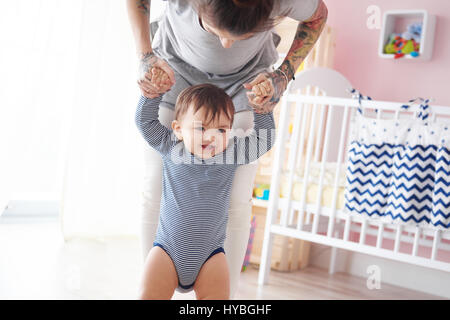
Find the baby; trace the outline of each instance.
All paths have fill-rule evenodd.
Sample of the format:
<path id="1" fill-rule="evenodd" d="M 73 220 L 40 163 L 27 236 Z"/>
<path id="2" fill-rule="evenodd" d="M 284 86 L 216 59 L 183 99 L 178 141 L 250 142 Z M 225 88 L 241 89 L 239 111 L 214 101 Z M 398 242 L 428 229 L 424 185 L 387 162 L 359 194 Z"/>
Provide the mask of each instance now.
<path id="1" fill-rule="evenodd" d="M 184 89 L 178 96 L 175 107 L 175 118 L 170 129 L 158 122 L 158 111 L 161 97 L 150 99 L 141 96 L 136 113 L 136 125 L 149 145 L 159 152 L 163 161 L 163 189 L 160 208 L 160 217 L 156 237 L 145 263 L 141 295 L 141 299 L 170 299 L 175 291 L 185 292 L 194 290 L 198 299 L 229 299 L 229 276 L 227 263 L 223 247 L 225 239 L 231 188 L 235 172 L 238 166 L 252 162 L 271 149 L 275 139 L 275 125 L 272 113 L 264 114 L 254 113 L 254 129 L 246 135 L 237 136 L 231 132 L 234 115 L 234 104 L 225 91 L 211 84 L 202 84 Z M 152 73 L 154 78 L 165 81 L 167 76 L 161 69 L 153 68 Z"/>

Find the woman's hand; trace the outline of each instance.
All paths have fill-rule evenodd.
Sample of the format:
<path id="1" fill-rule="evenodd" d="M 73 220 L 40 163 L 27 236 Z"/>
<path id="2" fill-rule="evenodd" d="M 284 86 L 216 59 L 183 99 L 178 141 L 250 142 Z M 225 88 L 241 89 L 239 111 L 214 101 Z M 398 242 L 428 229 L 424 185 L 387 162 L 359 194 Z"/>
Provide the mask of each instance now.
<path id="1" fill-rule="evenodd" d="M 153 52 L 144 54 L 141 58 L 139 68 L 139 78 L 137 82 L 141 90 L 142 95 L 148 98 L 155 98 L 168 91 L 175 83 L 175 78 L 173 70 L 166 61 L 157 57 Z M 157 70 L 161 70 L 167 75 L 163 77 L 159 71 L 158 72 L 158 76 L 155 76 L 156 69 Z"/>
<path id="2" fill-rule="evenodd" d="M 271 112 L 279 101 L 286 88 L 288 83 L 287 79 L 281 71 L 277 70 L 270 73 L 265 72 L 260 74 L 252 81 L 243 85 L 246 89 L 251 91 L 247 92 L 247 96 L 249 100 L 249 104 L 253 107 L 256 113 L 266 113 Z"/>

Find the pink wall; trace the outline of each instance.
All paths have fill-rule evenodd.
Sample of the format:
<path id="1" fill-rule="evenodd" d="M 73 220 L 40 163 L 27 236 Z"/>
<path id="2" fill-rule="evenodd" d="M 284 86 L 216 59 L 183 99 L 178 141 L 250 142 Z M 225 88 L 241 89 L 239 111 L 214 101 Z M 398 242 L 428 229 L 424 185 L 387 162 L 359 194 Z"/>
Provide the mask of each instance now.
<path id="1" fill-rule="evenodd" d="M 450 0 L 325 0 L 329 10 L 328 22 L 337 32 L 335 59 L 335 69 L 347 77 L 355 88 L 377 100 L 388 100 L 402 102 L 417 96 L 435 98 L 434 104 L 450 106 Z M 387 10 L 398 9 L 424 9 L 437 17 L 435 40 L 433 55 L 431 61 L 389 60 L 378 57 L 378 44 L 380 30 L 374 29 L 370 30 L 367 26 L 369 16 L 366 12 L 367 8 L 372 5 L 380 6 L 382 14 Z"/>

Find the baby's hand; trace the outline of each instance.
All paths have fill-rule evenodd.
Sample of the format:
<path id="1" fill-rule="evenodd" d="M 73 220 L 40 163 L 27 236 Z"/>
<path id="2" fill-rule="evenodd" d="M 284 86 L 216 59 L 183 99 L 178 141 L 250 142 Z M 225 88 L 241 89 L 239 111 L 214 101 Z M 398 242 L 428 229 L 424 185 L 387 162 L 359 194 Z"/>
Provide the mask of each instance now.
<path id="1" fill-rule="evenodd" d="M 264 110 L 263 106 L 269 102 L 272 97 L 274 93 L 274 89 L 272 79 L 264 73 L 260 73 L 254 80 L 249 83 L 242 84 L 246 89 L 251 91 L 247 92 L 247 96 L 250 104 L 255 110 L 255 112 L 260 113 Z"/>
<path id="2" fill-rule="evenodd" d="M 170 78 L 166 72 L 160 68 L 154 66 L 151 70 L 151 84 L 159 88 L 159 87 L 163 87 L 171 84 Z"/>
<path id="3" fill-rule="evenodd" d="M 249 83 L 242 84 L 246 89 L 251 91 L 246 93 L 248 98 L 249 104 L 253 108 L 256 113 L 266 113 L 271 112 L 279 101 L 281 96 L 286 89 L 287 85 L 286 77 L 281 76 L 276 72 L 266 73 L 268 72 L 264 72 L 259 74 L 254 80 Z"/>
<path id="4" fill-rule="evenodd" d="M 258 104 L 258 103 L 262 103 L 263 99 L 267 97 L 272 95 L 273 89 L 271 81 L 269 79 L 265 79 L 265 80 L 252 87 L 252 92 L 254 95 L 254 99 L 253 101 Z"/>

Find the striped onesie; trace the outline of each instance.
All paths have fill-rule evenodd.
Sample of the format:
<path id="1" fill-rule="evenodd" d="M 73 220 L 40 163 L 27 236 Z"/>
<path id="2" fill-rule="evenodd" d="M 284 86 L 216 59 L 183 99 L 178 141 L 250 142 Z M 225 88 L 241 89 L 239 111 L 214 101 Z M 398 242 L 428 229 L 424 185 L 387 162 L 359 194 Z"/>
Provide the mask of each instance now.
<path id="1" fill-rule="evenodd" d="M 159 222 L 155 241 L 152 245 L 161 247 L 171 258 L 175 266 L 178 277 L 178 291 L 184 292 L 191 291 L 198 274 L 203 264 L 216 253 L 224 252 L 223 248 L 225 239 L 231 188 L 235 172 L 237 167 L 254 161 L 272 148 L 275 138 L 275 125 L 272 113 L 264 114 L 254 114 L 254 128 L 251 133 L 241 137 L 231 136 L 227 149 L 209 159 L 202 159 L 189 152 L 182 141 L 177 139 L 173 131 L 161 124 L 158 119 L 158 113 L 161 97 L 152 99 L 141 96 L 137 108 L 135 120 L 139 130 L 149 145 L 159 152 L 163 161 L 163 183 Z"/>

